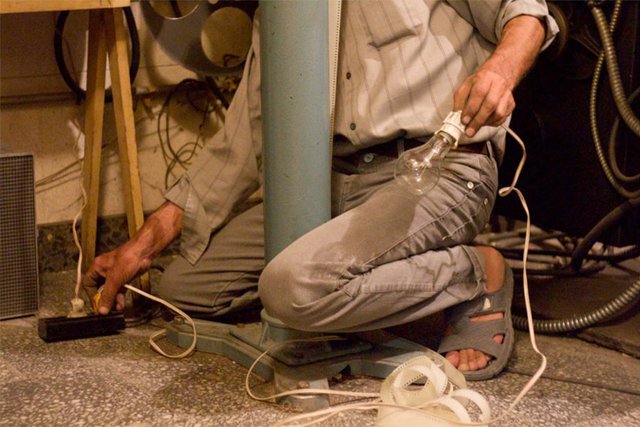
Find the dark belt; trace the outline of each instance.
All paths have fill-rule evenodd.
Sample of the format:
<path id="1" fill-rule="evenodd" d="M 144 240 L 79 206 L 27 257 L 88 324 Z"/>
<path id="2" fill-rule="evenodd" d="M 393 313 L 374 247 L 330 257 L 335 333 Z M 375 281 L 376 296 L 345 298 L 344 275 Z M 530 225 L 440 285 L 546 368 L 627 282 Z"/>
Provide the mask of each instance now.
<path id="1" fill-rule="evenodd" d="M 394 140 L 387 143 L 372 146 L 355 153 L 357 155 L 364 153 L 371 153 L 388 157 L 397 158 L 399 154 L 398 144 L 398 140 Z M 489 155 L 489 151 L 487 142 L 478 142 L 476 143 L 464 144 L 457 147 L 455 151 L 469 153 Z M 415 139 L 406 139 L 403 141 L 404 151 L 423 145 L 426 142 Z"/>

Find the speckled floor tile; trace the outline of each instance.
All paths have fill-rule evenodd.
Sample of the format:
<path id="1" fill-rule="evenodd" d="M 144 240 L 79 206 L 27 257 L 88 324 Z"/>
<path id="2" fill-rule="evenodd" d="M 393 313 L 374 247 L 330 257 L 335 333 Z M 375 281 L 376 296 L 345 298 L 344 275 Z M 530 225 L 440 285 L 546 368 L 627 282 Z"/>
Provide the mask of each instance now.
<path id="1" fill-rule="evenodd" d="M 7 362 L 0 358 L 0 385 L 14 381 L 22 380 L 24 377 L 20 372 Z"/>
<path id="2" fill-rule="evenodd" d="M 267 426 L 291 414 L 279 406 L 252 400 L 244 390 L 246 369 L 225 357 L 198 352 L 185 359 L 170 360 L 158 355 L 148 347 L 148 336 L 159 329 L 154 323 L 128 329 L 118 335 L 47 344 L 37 337 L 34 317 L 0 322 L 0 426 L 123 426 L 127 427 L 220 426 Z M 581 426 L 627 427 L 640 425 L 640 361 L 572 338 L 539 336 L 539 344 L 550 360 L 546 375 L 514 411 L 496 425 L 502 426 Z M 507 371 L 494 380 L 469 384 L 489 399 L 495 414 L 502 414 L 538 366 L 539 358 L 529 347 L 526 334 L 518 333 L 515 352 Z M 73 285 L 74 272 L 42 275 L 43 313 L 59 315 L 64 311 Z M 375 412 L 359 412 L 339 415 L 324 422 L 319 426 L 374 426 Z M 332 389 L 377 392 L 382 384 L 379 379 L 347 377 L 332 384 Z M 268 393 L 272 387 L 252 378 L 252 384 L 262 393 Z M 177 347 L 164 343 L 168 350 L 177 351 Z"/>
<path id="3" fill-rule="evenodd" d="M 504 420 L 495 425 L 500 426 L 571 426 L 581 423 L 587 423 L 597 418 L 608 421 L 619 427 L 631 425 L 616 422 L 626 414 L 631 414 L 640 407 L 640 396 L 573 383 L 546 379 L 542 378 L 534 387 L 512 413 L 506 416 Z M 505 411 L 529 379 L 529 376 L 505 373 L 496 380 L 471 383 L 472 388 L 484 395 L 489 399 L 494 415 L 500 415 Z M 601 425 L 593 422 L 594 427 Z"/>
<path id="4" fill-rule="evenodd" d="M 640 360 L 616 351 L 605 348 L 580 340 L 569 337 L 536 335 L 538 346 L 548 359 L 548 365 L 544 377 L 556 380 L 586 384 L 640 395 Z M 534 353 L 527 334 L 518 331 L 515 348 L 507 368 L 508 372 L 532 375 L 537 370 L 541 359 Z"/>

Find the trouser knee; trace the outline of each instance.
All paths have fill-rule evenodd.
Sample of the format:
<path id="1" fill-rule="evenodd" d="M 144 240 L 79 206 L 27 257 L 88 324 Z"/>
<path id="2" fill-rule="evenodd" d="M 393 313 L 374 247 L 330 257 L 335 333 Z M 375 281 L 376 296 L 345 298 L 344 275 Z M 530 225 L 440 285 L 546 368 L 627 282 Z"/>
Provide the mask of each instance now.
<path id="1" fill-rule="evenodd" d="M 201 271 L 187 264 L 187 261 L 180 257 L 167 267 L 160 280 L 152 289 L 155 294 L 183 310 L 207 316 L 215 316 L 244 311 L 258 306 L 257 285 L 258 273 L 231 271 Z"/>
<path id="2" fill-rule="evenodd" d="M 180 287 L 180 281 L 178 273 L 177 275 L 170 267 L 165 270 L 157 281 L 152 281 L 151 288 L 152 286 L 152 293 L 162 299 L 174 305 L 181 306 L 177 297 Z"/>
<path id="3" fill-rule="evenodd" d="M 316 302 L 319 296 L 314 294 L 311 285 L 311 275 L 304 268 L 302 263 L 289 262 L 284 258 L 276 258 L 268 264 L 260 277 L 259 284 L 259 293 L 261 301 L 267 313 L 295 329 L 310 331 L 316 331 L 324 329 L 319 326 L 323 317 L 319 310 L 309 310 L 308 308 Z"/>

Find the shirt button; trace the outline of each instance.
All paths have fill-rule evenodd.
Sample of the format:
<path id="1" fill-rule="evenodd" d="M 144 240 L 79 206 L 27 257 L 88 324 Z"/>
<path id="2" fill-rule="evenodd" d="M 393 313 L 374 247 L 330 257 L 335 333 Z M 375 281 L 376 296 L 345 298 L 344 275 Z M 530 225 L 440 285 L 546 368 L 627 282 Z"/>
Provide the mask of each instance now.
<path id="1" fill-rule="evenodd" d="M 349 79 L 351 79 L 351 75 L 352 76 L 350 72 L 347 72 L 346 74 L 346 78 Z"/>
<path id="2" fill-rule="evenodd" d="M 350 125 L 350 129 L 353 130 L 357 129 L 356 128 L 356 124 L 355 123 L 351 123 Z"/>
<path id="3" fill-rule="evenodd" d="M 470 182 L 467 183 L 467 187 L 470 189 L 473 189 L 474 187 L 474 186 L 473 182 L 468 181 Z"/>
<path id="4" fill-rule="evenodd" d="M 363 161 L 366 163 L 368 163 L 372 162 L 375 156 L 373 153 L 365 153 L 363 157 Z"/>

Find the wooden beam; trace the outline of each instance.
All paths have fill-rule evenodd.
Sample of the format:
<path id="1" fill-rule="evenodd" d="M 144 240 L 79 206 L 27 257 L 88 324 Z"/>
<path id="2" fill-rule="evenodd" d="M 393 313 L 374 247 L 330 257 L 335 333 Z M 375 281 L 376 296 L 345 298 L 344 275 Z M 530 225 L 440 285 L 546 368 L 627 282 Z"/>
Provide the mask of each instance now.
<path id="1" fill-rule="evenodd" d="M 0 0 L 0 14 L 15 13 L 42 12 L 70 10 L 107 9 L 114 8 L 118 8 L 130 6 L 131 0 Z"/>

